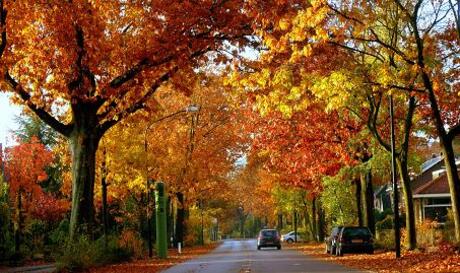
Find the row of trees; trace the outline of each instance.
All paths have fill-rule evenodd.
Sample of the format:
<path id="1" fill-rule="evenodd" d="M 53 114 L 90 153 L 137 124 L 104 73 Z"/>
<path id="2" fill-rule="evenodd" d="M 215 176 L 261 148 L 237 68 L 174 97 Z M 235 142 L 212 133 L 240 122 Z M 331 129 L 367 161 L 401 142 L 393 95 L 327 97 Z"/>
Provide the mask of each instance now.
<path id="1" fill-rule="evenodd" d="M 375 154 L 375 146 L 390 152 L 388 106 L 387 96 L 391 95 L 396 99 L 397 129 L 397 165 L 406 211 L 406 226 L 408 230 L 408 249 L 416 247 L 415 224 L 410 183 L 410 172 L 411 152 L 420 141 L 421 131 L 426 138 L 433 136 L 439 138 L 450 188 L 456 238 L 460 239 L 460 219 L 458 200 L 460 186 L 453 148 L 453 141 L 460 132 L 458 64 L 459 58 L 459 28 L 458 3 L 451 1 L 390 1 L 352 1 L 315 1 L 310 3 L 282 2 L 275 9 L 267 7 L 267 12 L 274 14 L 273 20 L 260 19 L 260 29 L 258 33 L 267 49 L 256 63 L 240 62 L 240 71 L 235 71 L 228 81 L 246 97 L 247 93 L 263 115 L 275 109 L 290 118 L 284 122 L 296 126 L 297 115 L 312 115 L 316 120 L 307 120 L 296 130 L 290 130 L 281 126 L 274 126 L 269 129 L 276 131 L 269 135 L 278 139 L 267 139 L 261 134 L 263 148 L 271 153 L 271 162 L 282 162 L 274 164 L 277 169 L 286 164 L 301 165 L 301 172 L 313 168 L 316 175 L 304 174 L 298 178 L 290 178 L 297 169 L 279 170 L 282 177 L 287 177 L 290 184 L 295 186 L 300 185 L 309 190 L 322 187 L 324 176 L 335 176 L 342 167 L 351 164 L 339 158 L 346 158 L 362 163 L 368 162 Z M 362 189 L 372 190 L 370 168 L 361 172 Z M 303 147 L 304 151 L 298 152 L 284 144 L 292 135 L 295 149 L 302 148 L 301 140 L 307 140 L 312 147 Z M 313 145 L 318 138 L 325 146 L 326 152 Z M 331 121 L 324 130 L 321 122 L 324 118 Z M 362 201 L 368 212 L 372 202 Z M 327 172 L 331 164 L 336 164 L 332 171 Z M 270 125 L 274 119 L 267 114 Z M 340 122 L 333 120 L 334 116 L 340 117 Z M 339 145 L 339 150 L 328 141 Z M 341 136 L 342 130 L 350 136 Z M 308 167 L 302 166 L 304 158 Z M 283 160 L 295 156 L 295 160 Z"/>
<path id="2" fill-rule="evenodd" d="M 405 202 L 409 249 L 415 248 L 416 243 L 410 176 L 416 145 L 425 138 L 438 137 L 444 157 L 451 193 L 456 237 L 460 240 L 459 180 L 452 143 L 460 132 L 459 113 L 459 2 L 450 1 L 322 1 L 249 1 L 231 0 L 203 1 L 199 4 L 158 0 L 149 2 L 103 1 L 0 1 L 0 19 L 1 27 L 0 61 L 2 69 L 1 89 L 14 94 L 14 100 L 25 105 L 70 144 L 69 150 L 63 142 L 55 148 L 72 171 L 64 175 L 64 188 L 71 200 L 70 237 L 75 238 L 81 233 L 94 234 L 94 201 L 99 192 L 98 180 L 103 181 L 100 194 L 103 205 L 113 197 L 123 201 L 130 195 L 149 205 L 149 178 L 168 181 L 171 196 L 176 202 L 176 240 L 181 241 L 188 206 L 212 196 L 224 202 L 235 202 L 240 211 L 263 212 L 265 208 L 244 194 L 236 200 L 227 181 L 240 180 L 257 190 L 257 196 L 267 196 L 275 182 L 285 188 L 299 187 L 307 191 L 316 215 L 322 208 L 320 197 L 326 186 L 348 180 L 356 186 L 356 196 L 364 196 L 358 204 L 358 221 L 372 226 L 372 174 L 384 180 L 389 147 L 388 94 L 396 99 L 397 131 L 397 163 Z M 247 173 L 260 167 L 269 173 L 260 184 Z M 233 168 L 244 153 L 248 157 L 247 171 L 238 172 Z"/>

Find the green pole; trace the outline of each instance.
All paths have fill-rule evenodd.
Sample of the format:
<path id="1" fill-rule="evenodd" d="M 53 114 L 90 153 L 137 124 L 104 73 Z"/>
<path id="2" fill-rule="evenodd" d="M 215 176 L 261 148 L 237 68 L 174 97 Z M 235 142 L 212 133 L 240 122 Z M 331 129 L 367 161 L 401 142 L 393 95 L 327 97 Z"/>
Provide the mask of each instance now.
<path id="1" fill-rule="evenodd" d="M 165 189 L 164 183 L 158 182 L 156 186 L 156 246 L 157 256 L 160 258 L 167 258 L 167 229 L 166 206 Z"/>

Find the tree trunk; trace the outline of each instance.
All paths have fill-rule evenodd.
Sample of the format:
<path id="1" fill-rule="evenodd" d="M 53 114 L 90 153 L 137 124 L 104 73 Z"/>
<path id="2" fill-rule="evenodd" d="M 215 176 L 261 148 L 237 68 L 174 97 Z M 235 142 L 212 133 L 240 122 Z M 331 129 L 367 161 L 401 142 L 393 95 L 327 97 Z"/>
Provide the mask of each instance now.
<path id="1" fill-rule="evenodd" d="M 417 47 L 417 65 L 419 66 L 424 86 L 428 92 L 428 96 L 436 129 L 440 140 L 441 148 L 444 154 L 444 159 L 451 197 L 452 208 L 452 212 L 455 228 L 454 232 L 455 232 L 456 241 L 460 243 L 460 180 L 455 162 L 455 156 L 453 150 L 452 143 L 454 135 L 447 133 L 441 114 L 441 111 L 434 91 L 433 84 L 429 73 L 425 68 L 424 41 L 422 36 L 420 35 L 417 22 L 417 17 L 412 17 L 410 22 Z"/>
<path id="2" fill-rule="evenodd" d="M 403 160 L 404 159 L 397 158 L 397 165 L 401 180 L 405 207 L 406 211 L 405 216 L 407 236 L 406 243 L 408 249 L 412 250 L 416 248 L 416 240 L 415 219 L 412 193 L 410 186 L 410 179 L 407 168 L 407 161 Z"/>
<path id="3" fill-rule="evenodd" d="M 105 247 L 109 246 L 108 245 L 108 217 L 107 196 L 107 184 L 106 180 L 107 176 L 106 155 L 106 150 L 104 149 L 102 165 L 101 169 L 102 177 L 101 175 L 102 196 L 102 218 L 104 235 L 104 239 Z"/>
<path id="4" fill-rule="evenodd" d="M 356 179 L 355 181 L 356 187 L 355 194 L 357 209 L 358 226 L 363 226 L 363 217 L 362 210 L 361 197 L 361 193 L 362 189 L 361 188 L 361 184 L 359 179 Z"/>
<path id="5" fill-rule="evenodd" d="M 82 127 L 74 130 L 74 131 L 70 137 L 70 142 L 72 154 L 72 206 L 70 222 L 70 238 L 75 239 L 77 233 L 87 234 L 92 236 L 94 221 L 94 208 L 93 204 L 95 175 L 95 167 L 96 153 L 100 138 L 97 133 L 91 133 L 91 130 L 86 127 Z"/>
<path id="6" fill-rule="evenodd" d="M 178 202 L 176 217 L 176 226 L 175 233 L 176 231 L 175 238 L 175 245 L 177 248 L 177 244 L 180 243 L 183 245 L 185 229 L 185 207 L 184 194 L 180 192 L 177 192 L 176 195 Z"/>
<path id="7" fill-rule="evenodd" d="M 317 208 L 318 216 L 318 242 L 322 242 L 324 240 L 325 234 L 325 214 L 320 202 L 318 200 L 318 210 Z"/>
<path id="8" fill-rule="evenodd" d="M 372 182 L 372 175 L 369 170 L 365 175 L 363 173 L 360 177 L 361 181 L 361 189 L 362 203 L 364 215 L 364 224 L 370 229 L 373 234 L 375 234 L 375 229 L 374 206 L 374 202 Z"/>
<path id="9" fill-rule="evenodd" d="M 280 230 L 284 229 L 283 228 L 283 217 L 282 213 L 278 213 L 277 229 Z"/>
<path id="10" fill-rule="evenodd" d="M 298 211 L 294 210 L 294 230 L 295 234 L 294 237 L 294 241 L 297 242 L 297 212 Z"/>
<path id="11" fill-rule="evenodd" d="M 23 222 L 22 207 L 22 190 L 23 189 L 19 188 L 16 199 L 16 219 L 14 227 L 14 239 L 15 253 L 19 253 L 21 240 Z"/>
<path id="12" fill-rule="evenodd" d="M 313 233 L 313 229 L 312 222 L 310 218 L 310 215 L 308 211 L 308 207 L 306 205 L 304 211 L 305 228 L 306 232 L 309 228 L 310 230 L 310 235 L 312 236 L 307 236 L 308 240 L 312 239 L 312 237 L 314 237 Z"/>
<path id="13" fill-rule="evenodd" d="M 450 190 L 452 207 L 452 213 L 455 226 L 455 234 L 457 242 L 460 242 L 460 181 L 457 168 L 455 161 L 455 157 L 452 144 L 452 141 L 448 141 L 442 145 L 442 150 L 444 154 L 444 161 Z"/>
<path id="14" fill-rule="evenodd" d="M 314 197 L 312 201 L 312 224 L 313 222 L 312 229 L 312 233 L 315 241 L 319 241 L 318 233 L 317 230 L 318 230 L 317 221 L 316 203 L 316 197 Z"/>

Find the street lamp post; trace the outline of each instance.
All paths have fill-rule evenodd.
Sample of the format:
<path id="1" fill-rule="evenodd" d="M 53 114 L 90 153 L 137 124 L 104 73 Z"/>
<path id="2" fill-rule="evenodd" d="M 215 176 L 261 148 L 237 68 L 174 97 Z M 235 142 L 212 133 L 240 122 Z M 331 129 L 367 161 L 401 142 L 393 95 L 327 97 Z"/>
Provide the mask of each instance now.
<path id="1" fill-rule="evenodd" d="M 152 234 L 151 220 L 150 199 L 151 190 L 150 192 L 151 179 L 149 179 L 149 173 L 147 165 L 147 160 L 146 161 L 145 169 L 146 173 L 147 199 L 147 230 L 148 228 L 147 235 L 149 255 L 150 259 L 153 255 Z M 155 124 L 166 119 L 171 118 L 179 114 L 184 113 L 196 112 L 199 110 L 199 106 L 192 104 L 183 109 L 165 116 L 153 121 L 145 128 L 144 133 L 144 151 L 146 158 L 148 154 L 148 147 L 147 134 L 154 124 Z"/>
<path id="2" fill-rule="evenodd" d="M 396 258 L 400 258 L 401 247 L 400 242 L 400 233 L 399 210 L 399 200 L 398 187 L 396 177 L 396 166 L 395 143 L 395 137 L 394 120 L 393 97 L 394 96 L 390 95 L 389 99 L 390 107 L 389 105 L 390 110 L 391 130 L 391 156 L 392 178 L 393 191 L 394 211 L 394 225 L 395 247 L 395 252 Z"/>

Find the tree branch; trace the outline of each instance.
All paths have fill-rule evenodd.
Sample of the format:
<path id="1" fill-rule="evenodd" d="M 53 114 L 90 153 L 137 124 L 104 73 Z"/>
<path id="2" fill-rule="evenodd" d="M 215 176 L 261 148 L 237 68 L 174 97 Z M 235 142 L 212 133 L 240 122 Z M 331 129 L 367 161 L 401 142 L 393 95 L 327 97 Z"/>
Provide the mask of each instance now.
<path id="1" fill-rule="evenodd" d="M 2 30 L 1 35 L 0 52 L 0 58 L 1 58 L 3 54 L 6 47 L 7 42 L 6 27 L 6 20 L 7 12 L 5 8 L 4 10 L 4 1 L 2 0 L 0 0 L 0 25 Z"/>
<path id="2" fill-rule="evenodd" d="M 84 34 L 82 29 L 79 25 L 75 25 L 76 38 L 77 46 L 77 57 L 76 64 L 78 76 L 75 80 L 71 81 L 68 85 L 69 90 L 71 91 L 82 86 L 84 83 L 84 76 L 88 79 L 91 85 L 91 89 L 89 90 L 88 97 L 90 97 L 94 95 L 96 88 L 96 82 L 94 74 L 90 70 L 87 66 L 83 65 L 83 59 L 86 52 L 84 45 Z"/>
<path id="3" fill-rule="evenodd" d="M 178 70 L 178 66 L 174 66 L 173 68 L 165 73 L 159 78 L 157 79 L 144 96 L 135 103 L 128 108 L 114 115 L 111 119 L 106 121 L 98 126 L 98 129 L 101 134 L 105 133 L 110 128 L 121 120 L 129 115 L 134 113 L 139 110 L 143 108 L 148 99 L 155 93 L 162 84 L 170 79 L 174 73 Z"/>
<path id="4" fill-rule="evenodd" d="M 451 140 L 453 140 L 456 136 L 460 135 L 460 123 L 458 123 L 450 129 L 447 135 L 447 137 Z"/>
<path id="5" fill-rule="evenodd" d="M 47 124 L 55 130 L 61 134 L 67 137 L 70 135 L 72 128 L 71 124 L 67 125 L 62 123 L 55 118 L 46 111 L 36 105 L 31 101 L 31 97 L 29 93 L 13 78 L 11 76 L 7 71 L 4 76 L 5 80 L 9 85 L 21 98 L 30 109 Z"/>

